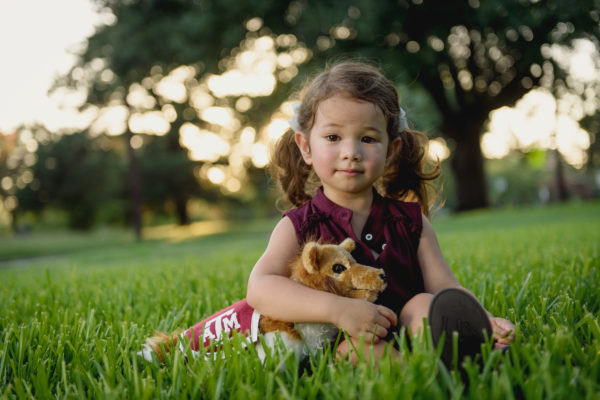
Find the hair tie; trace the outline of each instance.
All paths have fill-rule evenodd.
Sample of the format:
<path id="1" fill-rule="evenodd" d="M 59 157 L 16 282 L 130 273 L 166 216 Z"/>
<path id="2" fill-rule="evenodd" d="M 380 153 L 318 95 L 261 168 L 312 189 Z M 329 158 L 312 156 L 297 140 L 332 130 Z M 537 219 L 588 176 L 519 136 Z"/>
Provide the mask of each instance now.
<path id="1" fill-rule="evenodd" d="M 292 105 L 293 114 L 292 118 L 288 120 L 289 125 L 291 129 L 295 132 L 300 132 L 302 129 L 300 125 L 298 116 L 301 105 L 300 101 L 295 103 L 293 104 Z"/>
<path id="2" fill-rule="evenodd" d="M 410 129 L 407 118 L 406 119 L 406 114 L 405 110 L 401 107 L 399 107 L 399 118 L 398 116 L 399 130 L 400 132 L 405 131 Z"/>

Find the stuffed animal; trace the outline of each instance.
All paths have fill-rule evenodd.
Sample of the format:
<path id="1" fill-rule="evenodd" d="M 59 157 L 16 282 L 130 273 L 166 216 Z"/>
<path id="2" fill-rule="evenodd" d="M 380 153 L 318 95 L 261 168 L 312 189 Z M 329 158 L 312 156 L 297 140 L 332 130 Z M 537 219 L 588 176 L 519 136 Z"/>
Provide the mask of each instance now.
<path id="1" fill-rule="evenodd" d="M 189 340 L 194 356 L 208 353 L 200 350 L 200 346 L 209 347 L 221 340 L 231 337 L 233 330 L 247 335 L 249 342 L 258 343 L 258 335 L 262 333 L 265 345 L 272 349 L 276 347 L 276 337 L 280 337 L 286 348 L 292 349 L 302 358 L 322 347 L 326 343 L 332 343 L 338 335 L 338 328 L 331 324 L 323 323 L 296 323 L 277 320 L 260 314 L 251 308 L 244 299 L 203 320 L 181 334 L 168 335 L 160 333 L 152 337 L 148 338 L 140 355 L 151 361 L 153 352 L 157 354 L 160 359 L 164 361 L 163 350 L 169 352 L 179 344 L 179 349 L 185 352 L 181 338 L 186 335 Z M 341 296 L 361 299 L 373 302 L 386 287 L 386 278 L 382 269 L 377 269 L 357 263 L 350 253 L 355 247 L 355 242 L 348 237 L 340 245 L 330 244 L 322 244 L 312 241 L 305 244 L 300 255 L 290 263 L 290 278 L 313 289 L 331 292 Z M 264 361 L 265 351 L 259 344 L 257 350 L 259 357 Z"/>

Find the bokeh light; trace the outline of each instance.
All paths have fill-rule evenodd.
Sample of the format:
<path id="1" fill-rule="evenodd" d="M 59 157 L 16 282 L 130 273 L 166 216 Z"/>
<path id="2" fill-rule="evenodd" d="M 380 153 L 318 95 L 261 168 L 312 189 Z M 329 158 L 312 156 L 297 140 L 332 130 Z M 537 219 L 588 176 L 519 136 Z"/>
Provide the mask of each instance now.
<path id="1" fill-rule="evenodd" d="M 589 133 L 582 129 L 573 117 L 572 109 L 577 107 L 581 109 L 582 105 L 577 103 L 570 103 L 570 107 L 560 110 L 559 103 L 549 91 L 542 89 L 531 91 L 516 103 L 515 107 L 503 107 L 491 113 L 488 131 L 483 134 L 481 143 L 484 156 L 488 158 L 502 158 L 506 156 L 513 150 L 527 152 L 537 149 L 557 149 L 569 164 L 577 168 L 581 168 L 587 160 L 587 150 L 590 145 Z"/>
<path id="2" fill-rule="evenodd" d="M 435 160 L 442 162 L 450 156 L 450 151 L 447 145 L 445 140 L 440 137 L 429 141 L 429 158 Z"/>
<path id="3" fill-rule="evenodd" d="M 221 157 L 229 154 L 230 148 L 229 143 L 224 140 L 219 136 L 209 131 L 202 130 L 195 125 L 190 123 L 184 123 L 180 130 L 180 144 L 188 149 L 189 158 L 195 161 L 206 161 L 215 162 Z"/>

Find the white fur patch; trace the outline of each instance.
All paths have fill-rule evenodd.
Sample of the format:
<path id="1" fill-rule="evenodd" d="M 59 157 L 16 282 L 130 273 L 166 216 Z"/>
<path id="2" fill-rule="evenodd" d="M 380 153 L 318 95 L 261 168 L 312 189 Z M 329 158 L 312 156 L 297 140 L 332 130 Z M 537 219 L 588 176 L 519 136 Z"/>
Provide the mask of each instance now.
<path id="1" fill-rule="evenodd" d="M 335 325 L 326 323 L 296 323 L 296 328 L 301 334 L 306 349 L 308 353 L 303 355 L 313 354 L 318 350 L 319 350 L 327 343 L 332 343 L 337 337 L 339 330 Z"/>
<path id="2" fill-rule="evenodd" d="M 279 349 L 277 344 L 280 340 L 285 348 L 293 351 L 303 357 L 306 355 L 303 350 L 305 346 L 303 345 L 302 341 L 298 340 L 291 336 L 286 332 L 276 331 L 263 333 L 264 345 L 276 353 Z M 259 342 L 255 345 L 257 345 L 257 353 L 261 361 L 265 361 L 264 360 L 266 356 L 266 352 L 261 343 Z"/>
<path id="3" fill-rule="evenodd" d="M 137 352 L 137 355 L 144 358 L 147 361 L 152 362 L 153 360 L 151 355 L 156 354 L 153 348 L 147 344 L 145 343 L 143 346 L 141 351 Z"/>

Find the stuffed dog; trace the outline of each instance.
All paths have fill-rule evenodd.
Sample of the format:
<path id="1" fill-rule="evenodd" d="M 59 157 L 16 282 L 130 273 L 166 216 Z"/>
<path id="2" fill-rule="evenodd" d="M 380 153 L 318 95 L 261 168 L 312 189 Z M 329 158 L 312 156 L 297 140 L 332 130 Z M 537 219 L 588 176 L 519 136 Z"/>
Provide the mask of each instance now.
<path id="1" fill-rule="evenodd" d="M 331 324 L 323 323 L 296 323 L 278 320 L 260 314 L 251 308 L 244 299 L 203 320 L 181 334 L 168 335 L 160 333 L 148 338 L 140 355 L 151 361 L 153 352 L 164 362 L 163 350 L 169 352 L 179 344 L 179 349 L 185 352 L 181 338 L 185 335 L 189 339 L 193 355 L 206 354 L 206 351 L 200 351 L 201 345 L 206 348 L 215 345 L 218 341 L 231 336 L 233 331 L 244 333 L 250 342 L 257 343 L 259 334 L 263 335 L 264 342 L 268 348 L 276 349 L 276 338 L 280 337 L 286 348 L 292 349 L 302 358 L 322 347 L 326 343 L 332 343 L 338 335 L 338 328 Z M 386 287 L 386 279 L 383 270 L 359 264 L 354 259 L 350 253 L 355 247 L 355 242 L 348 237 L 340 245 L 322 244 L 312 241 L 305 244 L 300 254 L 290 264 L 290 278 L 311 288 L 329 292 L 342 296 L 361 299 L 373 302 Z M 265 356 L 265 349 L 259 345 L 256 350 L 262 361 Z"/>

